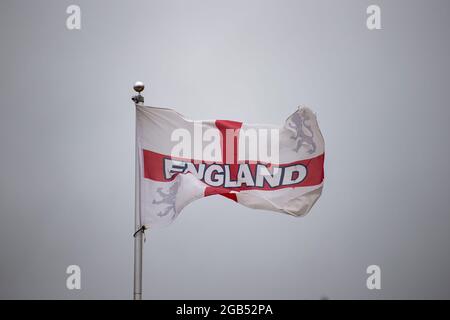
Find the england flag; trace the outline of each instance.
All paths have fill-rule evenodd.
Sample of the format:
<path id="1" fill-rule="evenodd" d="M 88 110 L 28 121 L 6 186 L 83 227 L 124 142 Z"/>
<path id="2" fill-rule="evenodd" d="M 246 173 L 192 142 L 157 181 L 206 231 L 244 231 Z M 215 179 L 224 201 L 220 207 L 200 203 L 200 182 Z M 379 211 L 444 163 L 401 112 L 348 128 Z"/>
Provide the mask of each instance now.
<path id="1" fill-rule="evenodd" d="M 187 119 L 172 109 L 151 107 L 136 105 L 136 134 L 138 194 L 141 225 L 147 228 L 168 225 L 179 215 L 183 208 L 196 199 L 216 195 L 225 197 L 247 207 L 284 213 L 294 216 L 302 216 L 308 213 L 321 194 L 324 180 L 324 140 L 320 131 L 315 114 L 309 108 L 300 108 L 289 117 L 283 126 L 251 124 L 227 120 L 217 120 L 195 121 Z"/>

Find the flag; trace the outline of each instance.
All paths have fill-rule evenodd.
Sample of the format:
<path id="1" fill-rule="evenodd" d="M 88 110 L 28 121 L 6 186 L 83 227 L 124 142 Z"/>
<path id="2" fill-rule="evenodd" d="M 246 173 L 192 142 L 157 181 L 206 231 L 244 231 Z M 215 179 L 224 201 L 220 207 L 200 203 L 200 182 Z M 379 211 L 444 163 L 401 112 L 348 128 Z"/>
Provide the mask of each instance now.
<path id="1" fill-rule="evenodd" d="M 222 196 L 247 207 L 279 212 L 297 216 L 305 215 L 321 195 L 324 177 L 324 140 L 320 131 L 315 114 L 309 108 L 300 108 L 287 118 L 283 126 L 242 123 L 238 121 L 220 120 L 192 121 L 171 109 L 150 107 L 136 105 L 136 137 L 138 176 L 138 189 L 141 225 L 151 227 L 168 225 L 179 215 L 183 208 L 196 199 L 214 195 Z"/>

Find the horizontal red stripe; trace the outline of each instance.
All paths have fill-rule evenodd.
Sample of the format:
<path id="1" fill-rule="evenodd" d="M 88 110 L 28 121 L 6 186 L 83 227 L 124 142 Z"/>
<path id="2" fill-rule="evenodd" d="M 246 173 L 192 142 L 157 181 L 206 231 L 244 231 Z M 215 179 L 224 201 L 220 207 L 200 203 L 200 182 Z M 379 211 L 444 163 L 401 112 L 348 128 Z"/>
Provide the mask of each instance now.
<path id="1" fill-rule="evenodd" d="M 307 170 L 305 178 L 300 183 L 289 185 L 282 185 L 272 188 L 266 184 L 262 187 L 250 186 L 242 186 L 233 188 L 215 187 L 204 184 L 211 190 L 207 193 L 216 194 L 230 193 L 230 191 L 257 190 L 273 190 L 285 188 L 300 187 L 313 186 L 322 183 L 324 176 L 324 172 L 323 168 L 324 162 L 324 154 L 319 155 L 319 156 L 309 159 L 302 160 L 290 163 L 275 165 L 278 167 L 284 167 L 299 164 L 305 166 Z M 170 179 L 165 179 L 164 172 L 164 159 L 170 159 L 188 162 L 211 164 L 211 162 L 202 161 L 198 161 L 173 157 L 143 149 L 143 171 L 144 178 L 162 182 L 170 181 L 175 178 L 176 174 Z M 252 174 L 254 176 L 257 164 L 250 162 L 249 167 Z M 232 164 L 229 166 L 237 166 L 240 164 Z M 221 164 L 223 163 L 215 162 L 217 164 Z M 261 165 L 265 163 L 257 163 Z"/>

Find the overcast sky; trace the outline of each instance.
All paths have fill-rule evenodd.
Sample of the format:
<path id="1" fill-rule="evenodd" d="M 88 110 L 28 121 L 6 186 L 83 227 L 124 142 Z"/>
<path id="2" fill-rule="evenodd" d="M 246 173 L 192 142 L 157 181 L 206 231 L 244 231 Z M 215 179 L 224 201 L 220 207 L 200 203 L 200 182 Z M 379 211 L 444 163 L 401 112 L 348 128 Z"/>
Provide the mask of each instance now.
<path id="1" fill-rule="evenodd" d="M 325 187 L 321 197 L 307 217 L 295 218 L 282 214 L 249 209 L 220 196 L 201 199 L 187 206 L 172 226 L 147 233 L 144 254 L 144 299 L 247 299 L 450 298 L 450 237 L 449 156 L 450 84 L 449 1 L 332 1 L 237 1 L 162 1 L 33 1 L 1 0 L 0 11 L 0 298 L 127 299 L 132 297 L 134 210 L 134 107 L 130 99 L 134 81 L 141 80 L 147 84 L 144 95 L 148 105 L 170 107 L 192 119 L 226 119 L 255 123 L 281 124 L 301 103 L 315 111 L 325 140 Z M 73 264 L 81 267 L 81 290 L 66 289 L 66 267 Z M 366 8 L 371 4 L 380 5 L 382 30 L 368 30 Z M 81 30 L 66 29 L 67 7 L 76 3 L 81 9 Z M 381 290 L 367 290 L 367 266 L 378 265 L 381 269 Z"/>

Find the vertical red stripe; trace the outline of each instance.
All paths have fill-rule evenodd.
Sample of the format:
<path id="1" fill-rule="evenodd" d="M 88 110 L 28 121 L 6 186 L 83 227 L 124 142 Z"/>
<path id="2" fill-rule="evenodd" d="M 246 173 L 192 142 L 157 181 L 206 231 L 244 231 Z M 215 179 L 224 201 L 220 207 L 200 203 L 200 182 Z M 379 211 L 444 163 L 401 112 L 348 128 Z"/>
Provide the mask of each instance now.
<path id="1" fill-rule="evenodd" d="M 238 140 L 239 131 L 242 126 L 242 122 L 231 121 L 227 120 L 216 120 L 215 124 L 221 134 L 222 162 L 225 164 L 229 164 L 230 172 L 230 178 L 234 180 L 237 178 L 238 168 L 237 161 L 238 163 L 238 146 L 239 138 Z M 227 192 L 218 193 L 232 200 L 237 201 L 237 197 L 235 193 L 231 193 L 227 190 L 223 188 L 220 189 Z M 206 197 L 213 194 L 218 194 L 217 189 L 212 187 L 207 187 L 204 193 Z"/>

